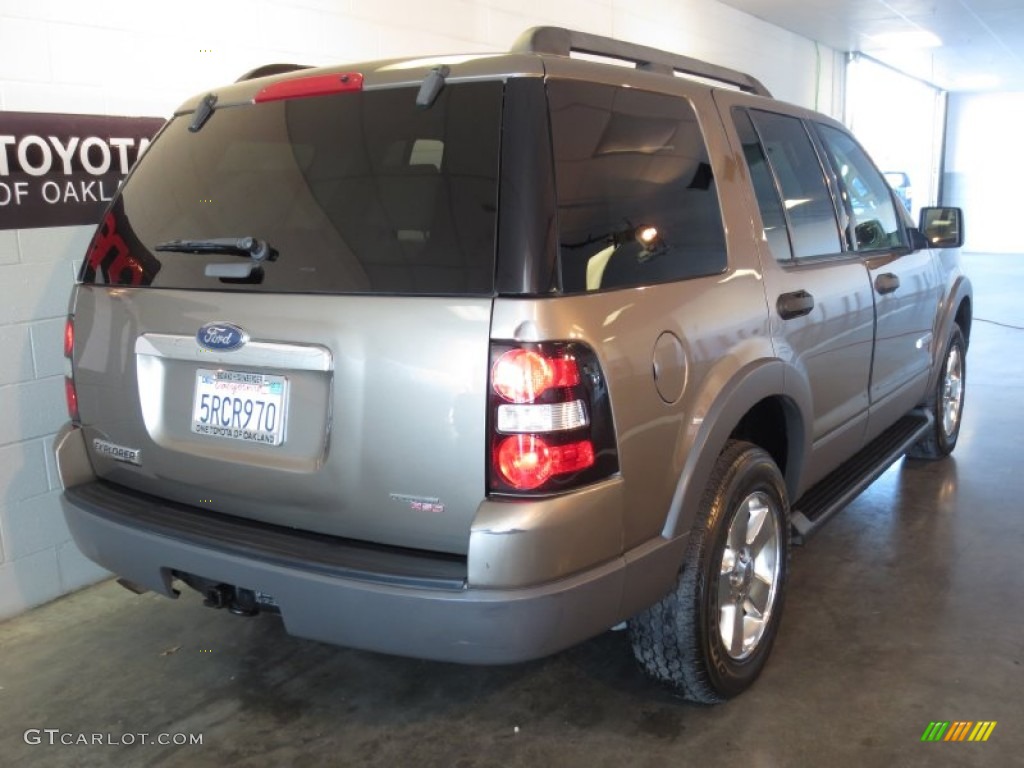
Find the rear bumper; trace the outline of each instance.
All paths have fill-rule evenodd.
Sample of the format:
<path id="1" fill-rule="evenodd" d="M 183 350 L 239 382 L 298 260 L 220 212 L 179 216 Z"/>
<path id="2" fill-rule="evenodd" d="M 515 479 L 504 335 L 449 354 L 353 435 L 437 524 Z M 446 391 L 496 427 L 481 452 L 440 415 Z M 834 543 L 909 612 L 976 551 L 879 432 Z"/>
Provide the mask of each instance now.
<path id="1" fill-rule="evenodd" d="M 673 581 L 685 540 L 658 540 L 599 566 L 542 585 L 511 589 L 474 588 L 458 577 L 460 565 L 448 559 L 439 564 L 416 560 L 415 553 L 388 554 L 385 560 L 398 565 L 390 574 L 380 567 L 380 558 L 360 559 L 339 542 L 337 554 L 328 553 L 329 541 L 314 540 L 310 549 L 298 549 L 292 536 L 281 547 L 274 544 L 275 531 L 264 530 L 241 543 L 210 516 L 210 526 L 181 525 L 180 515 L 203 514 L 97 481 L 92 475 L 79 430 L 66 429 L 57 438 L 58 464 L 65 487 L 62 502 L 68 526 L 84 555 L 131 582 L 173 598 L 173 572 L 186 573 L 272 596 L 290 634 L 337 644 L 398 655 L 475 664 L 514 663 L 551 654 L 600 633 L 658 598 Z M 251 531 L 253 524 L 240 520 L 240 530 Z"/>

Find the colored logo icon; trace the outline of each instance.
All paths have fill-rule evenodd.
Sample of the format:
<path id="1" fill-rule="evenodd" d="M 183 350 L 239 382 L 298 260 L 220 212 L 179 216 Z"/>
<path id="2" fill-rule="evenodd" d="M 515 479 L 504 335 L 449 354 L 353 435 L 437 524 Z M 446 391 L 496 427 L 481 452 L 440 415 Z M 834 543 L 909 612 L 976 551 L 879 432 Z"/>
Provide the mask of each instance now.
<path id="1" fill-rule="evenodd" d="M 930 722 L 921 737 L 921 742 L 953 741 L 957 742 L 968 741 L 976 742 L 987 741 L 991 735 L 997 723 L 996 721 L 943 721 L 939 722 Z"/>
<path id="2" fill-rule="evenodd" d="M 209 323 L 201 327 L 195 337 L 200 348 L 210 351 L 220 351 L 224 352 L 236 350 L 245 344 L 248 340 L 248 335 L 241 327 L 225 322 Z"/>

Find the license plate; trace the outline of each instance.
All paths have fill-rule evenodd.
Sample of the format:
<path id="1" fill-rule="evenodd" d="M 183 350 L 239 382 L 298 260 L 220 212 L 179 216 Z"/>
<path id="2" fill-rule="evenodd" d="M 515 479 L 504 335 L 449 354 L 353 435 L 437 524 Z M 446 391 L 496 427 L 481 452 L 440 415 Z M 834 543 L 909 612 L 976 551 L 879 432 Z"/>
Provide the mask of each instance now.
<path id="1" fill-rule="evenodd" d="M 252 372 L 199 369 L 196 375 L 191 431 L 197 434 L 220 437 L 274 446 L 283 443 L 288 390 L 288 383 L 286 377 Z"/>

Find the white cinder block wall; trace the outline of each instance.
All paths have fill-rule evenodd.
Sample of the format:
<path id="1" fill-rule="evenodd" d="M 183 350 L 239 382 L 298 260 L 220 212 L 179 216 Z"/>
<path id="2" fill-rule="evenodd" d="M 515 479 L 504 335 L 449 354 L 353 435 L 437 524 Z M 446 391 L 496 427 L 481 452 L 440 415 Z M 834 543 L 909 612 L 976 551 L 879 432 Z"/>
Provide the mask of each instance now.
<path id="1" fill-rule="evenodd" d="M 780 98 L 838 115 L 842 102 L 843 60 L 840 54 L 711 0 L 273 0 L 50 0 L 43 2 L 0 0 L 0 134 L 4 111 L 166 116 L 189 95 L 233 79 L 257 65 L 277 61 L 322 64 L 404 55 L 505 50 L 523 29 L 542 24 L 567 26 L 676 51 L 754 74 Z M 76 552 L 58 506 L 59 485 L 51 454 L 52 436 L 65 419 L 62 377 L 62 324 L 74 271 L 92 235 L 89 226 L 0 231 L 0 619 L 99 579 L 106 575 Z"/>

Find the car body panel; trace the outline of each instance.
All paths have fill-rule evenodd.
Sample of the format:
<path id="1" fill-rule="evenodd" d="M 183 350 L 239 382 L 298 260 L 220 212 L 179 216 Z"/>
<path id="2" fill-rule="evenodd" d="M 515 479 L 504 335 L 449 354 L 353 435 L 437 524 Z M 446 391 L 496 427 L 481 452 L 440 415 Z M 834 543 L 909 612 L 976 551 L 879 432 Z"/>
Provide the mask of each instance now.
<path id="1" fill-rule="evenodd" d="M 340 536 L 402 546 L 465 553 L 472 521 L 484 494 L 484 414 L 491 299 L 468 298 L 275 296 L 272 315 L 246 294 L 81 286 L 74 307 L 77 324 L 76 377 L 86 436 L 141 450 L 142 464 L 137 466 L 92 453 L 98 476 L 142 491 L 244 517 Z M 244 328 L 255 342 L 311 345 L 329 351 L 333 370 L 314 371 L 245 364 L 216 367 L 286 376 L 290 384 L 287 438 L 280 447 L 190 432 L 196 370 L 211 365 L 198 348 L 190 360 L 136 353 L 136 341 L 148 334 L 169 334 L 191 339 L 203 324 L 227 318 Z M 411 334 L 405 318 L 411 316 L 430 334 Z"/>
<path id="2" fill-rule="evenodd" d="M 934 332 L 942 290 L 934 254 L 926 250 L 889 254 L 868 259 L 867 264 L 875 290 L 876 328 L 870 392 L 872 416 L 867 439 L 875 437 L 899 415 L 908 411 L 923 399 L 933 360 L 933 347 L 937 342 Z M 890 293 L 883 293 L 878 289 L 881 279 L 898 279 L 898 287 Z M 892 398 L 889 408 L 892 413 L 880 417 L 878 406 L 888 398 Z"/>

